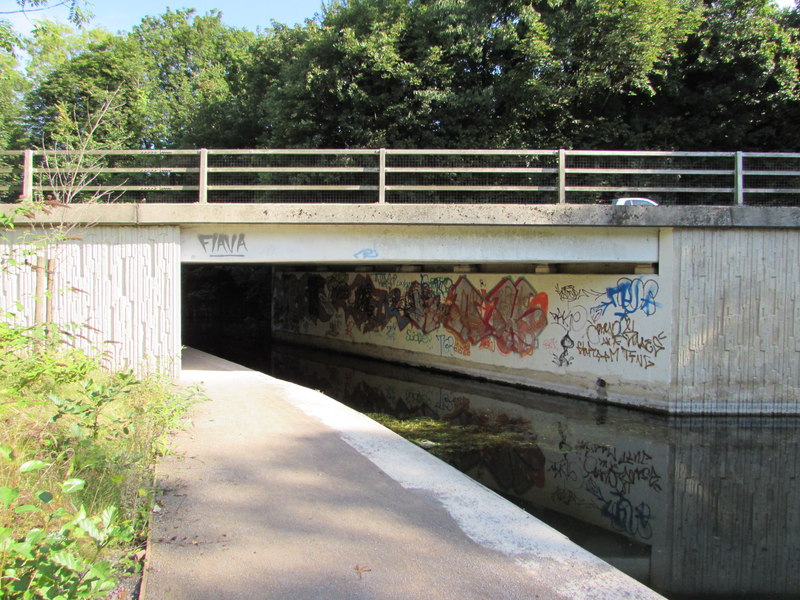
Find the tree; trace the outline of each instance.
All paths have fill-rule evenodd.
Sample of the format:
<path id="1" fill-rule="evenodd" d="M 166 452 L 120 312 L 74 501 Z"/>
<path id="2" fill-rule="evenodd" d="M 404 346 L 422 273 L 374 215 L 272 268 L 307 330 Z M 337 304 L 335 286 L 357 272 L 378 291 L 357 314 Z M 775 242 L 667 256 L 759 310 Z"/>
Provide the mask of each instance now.
<path id="1" fill-rule="evenodd" d="M 707 150 L 799 150 L 800 144 L 793 125 L 800 117 L 800 49 L 797 26 L 790 28 L 791 19 L 796 17 L 796 9 L 787 13 L 779 10 L 768 0 L 715 0 L 707 2 L 704 21 L 698 31 L 688 39 L 662 76 L 654 78 L 655 94 L 632 103 L 625 118 L 631 127 L 631 142 L 656 147 Z"/>
<path id="2" fill-rule="evenodd" d="M 271 75 L 273 82 L 261 106 L 260 116 L 268 129 L 262 143 L 271 145 L 508 147 L 512 146 L 571 145 L 595 122 L 594 113 L 616 94 L 653 93 L 649 77 L 661 72 L 699 22 L 700 13 L 694 0 L 426 0 L 353 0 L 329 5 L 320 23 L 306 24 L 305 35 L 286 64 Z"/>
<path id="3" fill-rule="evenodd" d="M 143 65 L 143 80 L 138 82 L 147 93 L 147 101 L 144 146 L 158 148 L 225 146 L 233 142 L 227 124 L 231 121 L 230 108 L 239 89 L 242 62 L 247 59 L 249 46 L 255 34 L 223 25 L 219 11 L 213 11 L 203 16 L 196 16 L 192 10 L 181 10 L 174 12 L 169 10 L 161 16 L 145 18 L 130 34 L 129 42 L 137 48 Z"/>
<path id="4" fill-rule="evenodd" d="M 17 60 L 11 51 L 0 49 L 0 150 L 11 148 L 15 147 L 22 136 L 22 131 L 20 119 L 21 111 L 19 96 L 25 85 L 24 79 L 17 69 Z"/>
<path id="5" fill-rule="evenodd" d="M 31 46 L 35 46 L 30 78 L 36 85 L 27 98 L 28 127 L 33 143 L 48 142 L 47 135 L 58 116 L 55 106 L 71 106 L 77 121 L 83 121 L 95 106 L 104 101 L 110 92 L 117 90 L 118 109 L 104 120 L 97 139 L 115 139 L 124 147 L 145 148 L 167 148 L 201 146 L 225 146 L 233 136 L 227 124 L 234 119 L 229 112 L 238 89 L 236 79 L 243 70 L 238 66 L 246 57 L 252 33 L 225 27 L 217 13 L 195 18 L 193 11 L 168 12 L 159 17 L 148 17 L 127 36 L 113 35 L 106 32 L 87 32 L 78 37 L 57 26 L 47 25 L 36 28 Z"/>
<path id="6" fill-rule="evenodd" d="M 18 44 L 19 38 L 6 17 L 13 14 L 24 13 L 38 13 L 49 10 L 57 6 L 66 6 L 68 10 L 68 21 L 77 26 L 81 26 L 90 20 L 91 14 L 86 7 L 86 0 L 35 0 L 15 0 L 18 8 L 11 10 L 0 11 L 0 47 L 10 52 Z"/>
<path id="7" fill-rule="evenodd" d="M 261 119 L 268 129 L 261 142 L 267 145 L 312 146 L 440 146 L 501 145 L 509 142 L 507 132 L 514 128 L 502 125 L 503 120 L 513 120 L 514 110 L 523 102 L 543 104 L 537 74 L 548 59 L 548 49 L 537 13 L 521 1 L 498 6 L 469 0 L 426 1 L 388 0 L 353 0 L 345 4 L 332 4 L 327 8 L 320 23 L 307 23 L 303 35 L 277 31 L 278 43 L 288 43 L 293 51 L 278 51 L 290 56 L 288 62 L 269 74 L 272 81 L 261 107 Z M 276 45 L 275 39 L 267 39 L 262 45 Z"/>
<path id="8" fill-rule="evenodd" d="M 121 147 L 140 147 L 146 138 L 146 118 L 148 91 L 141 85 L 145 78 L 143 63 L 138 49 L 126 39 L 119 36 L 110 35 L 101 42 L 90 43 L 84 50 L 51 69 L 26 97 L 27 125 L 30 144 L 51 147 L 58 142 L 53 136 L 66 111 L 69 119 L 79 123 L 88 121 L 91 114 L 114 93 L 120 107 L 105 118 L 94 136 L 96 140 L 117 144 Z"/>

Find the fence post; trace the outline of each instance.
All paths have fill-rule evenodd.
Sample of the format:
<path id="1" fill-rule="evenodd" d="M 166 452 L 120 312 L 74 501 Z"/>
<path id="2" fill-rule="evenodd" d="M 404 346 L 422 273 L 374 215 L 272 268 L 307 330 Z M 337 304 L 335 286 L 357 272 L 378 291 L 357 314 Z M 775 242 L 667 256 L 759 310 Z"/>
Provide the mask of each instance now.
<path id="1" fill-rule="evenodd" d="M 744 205 L 744 181 L 743 158 L 743 151 L 737 151 L 735 155 L 735 201 L 737 205 Z"/>
<path id="2" fill-rule="evenodd" d="M 385 184 L 386 166 L 386 148 L 379 148 L 379 170 L 378 193 L 378 203 L 385 203 L 385 196 L 386 188 Z"/>
<path id="3" fill-rule="evenodd" d="M 199 151 L 199 160 L 200 158 L 199 169 L 198 196 L 198 203 L 207 203 L 207 192 L 208 158 L 208 150 L 202 147 Z"/>
<path id="4" fill-rule="evenodd" d="M 565 149 L 558 149 L 558 200 L 559 204 L 566 204 L 566 153 Z"/>
<path id="5" fill-rule="evenodd" d="M 33 200 L 33 163 L 34 151 L 30 149 L 26 149 L 23 153 L 23 165 L 22 188 L 20 198 L 20 200 Z"/>

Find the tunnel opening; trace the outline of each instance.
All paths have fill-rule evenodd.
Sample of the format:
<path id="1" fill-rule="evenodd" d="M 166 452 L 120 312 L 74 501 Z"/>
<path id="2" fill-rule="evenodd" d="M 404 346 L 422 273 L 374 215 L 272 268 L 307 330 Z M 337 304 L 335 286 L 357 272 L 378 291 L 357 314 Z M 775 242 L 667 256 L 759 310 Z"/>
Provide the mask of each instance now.
<path id="1" fill-rule="evenodd" d="M 183 264 L 182 269 L 181 293 L 182 297 L 182 344 L 235 361 L 243 361 L 248 358 L 268 351 L 271 337 L 272 266 L 268 264 Z"/>

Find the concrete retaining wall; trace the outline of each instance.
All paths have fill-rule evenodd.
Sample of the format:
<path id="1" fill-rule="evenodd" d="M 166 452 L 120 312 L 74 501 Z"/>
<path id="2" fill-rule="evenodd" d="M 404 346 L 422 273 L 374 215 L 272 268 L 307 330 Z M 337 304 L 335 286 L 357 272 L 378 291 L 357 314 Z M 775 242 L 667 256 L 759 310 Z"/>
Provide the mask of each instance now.
<path id="1" fill-rule="evenodd" d="M 673 256 L 675 329 L 673 334 L 675 353 L 671 408 L 683 412 L 763 413 L 800 413 L 800 269 L 800 232 L 796 230 L 750 229 L 675 229 L 670 251 Z"/>
<path id="2" fill-rule="evenodd" d="M 33 248 L 28 242 L 32 232 L 21 229 L 14 232 L 0 246 L 0 253 L 6 257 L 14 246 L 19 257 L 35 264 L 37 254 L 54 258 L 52 320 L 62 325 L 73 324 L 77 327 L 76 345 L 90 352 L 103 352 L 108 366 L 121 369 L 131 368 L 139 375 L 160 371 L 175 378 L 180 371 L 180 256 L 179 229 L 175 227 L 98 227 L 76 228 L 69 232 L 70 240 L 37 250 L 36 254 L 25 257 L 19 253 L 24 248 Z M 36 273 L 33 268 L 24 266 L 0 271 L 0 310 L 14 312 L 19 323 L 33 324 L 36 307 Z"/>

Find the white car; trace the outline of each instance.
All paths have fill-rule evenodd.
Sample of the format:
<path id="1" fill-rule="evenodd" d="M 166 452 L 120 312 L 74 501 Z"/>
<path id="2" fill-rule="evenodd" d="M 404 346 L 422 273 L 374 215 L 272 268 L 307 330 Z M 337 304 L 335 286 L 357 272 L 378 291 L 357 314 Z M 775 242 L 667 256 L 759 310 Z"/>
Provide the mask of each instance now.
<path id="1" fill-rule="evenodd" d="M 611 201 L 611 205 L 630 206 L 638 205 L 641 206 L 657 206 L 658 203 L 648 198 L 638 197 L 624 197 L 622 198 L 618 198 Z"/>

